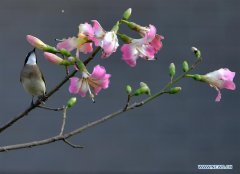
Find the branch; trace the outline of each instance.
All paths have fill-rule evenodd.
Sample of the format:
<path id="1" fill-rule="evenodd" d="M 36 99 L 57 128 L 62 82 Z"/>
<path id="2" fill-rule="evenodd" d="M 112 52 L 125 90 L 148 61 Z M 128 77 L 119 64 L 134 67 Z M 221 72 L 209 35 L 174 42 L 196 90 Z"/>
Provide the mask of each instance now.
<path id="1" fill-rule="evenodd" d="M 63 110 L 63 120 L 60 133 L 59 135 L 63 135 L 63 132 L 65 128 L 66 120 L 67 114 L 66 116 L 67 108 L 68 107 L 64 107 Z"/>
<path id="2" fill-rule="evenodd" d="M 87 124 L 68 133 L 62 134 L 49 138 L 43 140 L 26 143 L 20 144 L 11 145 L 0 147 L 0 152 L 4 152 L 12 150 L 27 148 L 30 148 L 35 146 L 39 146 L 52 143 L 61 140 L 65 142 L 65 140 L 73 136 L 81 133 L 87 130 L 88 129 L 98 125 L 115 117 L 125 112 L 127 112 L 133 109 L 135 109 L 142 106 L 155 99 L 163 94 L 167 93 L 166 90 L 167 90 L 175 84 L 186 76 L 186 74 L 193 70 L 201 61 L 201 59 L 198 59 L 192 66 L 188 71 L 179 76 L 174 80 L 173 81 L 168 83 L 162 90 L 155 94 L 140 102 L 135 103 L 129 106 L 126 107 L 128 108 L 121 109 L 117 111 L 103 117 L 97 120 L 91 122 Z"/>
<path id="3" fill-rule="evenodd" d="M 36 106 L 39 108 L 53 111 L 60 111 L 64 109 L 63 107 L 59 108 L 51 108 L 46 106 L 38 105 L 40 106 Z"/>
<path id="4" fill-rule="evenodd" d="M 65 139 L 62 140 L 65 142 L 65 143 L 73 148 L 84 148 L 84 147 L 79 145 L 73 144 L 67 140 Z"/>
<path id="5" fill-rule="evenodd" d="M 27 143 L 12 145 L 0 147 L 0 152 L 4 152 L 12 150 L 27 148 L 31 148 L 35 146 L 39 146 L 52 143 L 61 140 L 65 142 L 65 140 L 75 135 L 83 132 L 90 128 L 105 122 L 106 121 L 111 119 L 123 113 L 136 108 L 142 106 L 147 103 L 145 99 L 144 101 L 137 103 L 133 104 L 126 109 L 125 110 L 123 109 L 117 111 L 113 113 L 103 117 L 95 121 L 89 123 L 83 126 L 68 133 L 62 134 L 62 135 L 60 134 L 56 136 L 46 139 Z M 162 94 L 158 94 L 159 97 Z M 150 96 L 149 98 L 151 98 Z"/>
<path id="6" fill-rule="evenodd" d="M 67 81 L 77 73 L 77 69 L 70 74 L 68 75 L 56 86 L 48 93 L 43 97 L 42 98 L 37 100 L 34 104 L 29 107 L 24 111 L 15 117 L 13 118 L 2 126 L 0 128 L 0 133 L 1 133 L 11 126 L 19 120 L 28 115 L 29 111 L 30 112 L 44 102 L 60 89 Z M 100 51 L 99 46 L 91 55 L 88 59 L 84 61 L 84 64 L 87 65 L 96 55 L 96 54 Z"/>

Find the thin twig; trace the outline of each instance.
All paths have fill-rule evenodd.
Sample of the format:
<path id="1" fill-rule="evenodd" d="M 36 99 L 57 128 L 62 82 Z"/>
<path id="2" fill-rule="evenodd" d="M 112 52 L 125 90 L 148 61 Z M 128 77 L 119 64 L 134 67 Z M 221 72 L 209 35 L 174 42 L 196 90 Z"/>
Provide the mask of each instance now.
<path id="1" fill-rule="evenodd" d="M 46 106 L 40 105 L 39 105 L 36 107 L 40 108 L 53 111 L 60 111 L 64 109 L 63 107 L 59 108 L 51 108 Z"/>
<path id="2" fill-rule="evenodd" d="M 68 108 L 64 106 L 63 109 L 63 119 L 60 133 L 59 135 L 62 135 L 64 131 L 65 127 L 67 114 L 66 115 L 67 109 Z"/>
<path id="3" fill-rule="evenodd" d="M 63 139 L 63 143 L 64 142 L 73 148 L 85 148 L 83 146 L 74 144 L 65 139 Z"/>
<path id="4" fill-rule="evenodd" d="M 130 98 L 131 100 L 132 95 L 128 94 L 127 101 L 125 106 L 123 110 L 125 111 L 128 107 L 130 103 Z"/>
<path id="5" fill-rule="evenodd" d="M 155 94 L 140 102 L 135 103 L 129 106 L 124 110 L 125 109 L 121 109 L 117 111 L 103 117 L 97 120 L 91 122 L 85 125 L 70 132 L 60 135 L 59 135 L 49 138 L 43 140 L 26 143 L 20 144 L 10 145 L 2 147 L 0 147 L 0 152 L 2 152 L 19 149 L 27 148 L 31 148 L 31 147 L 43 145 L 52 143 L 58 141 L 63 140 L 63 141 L 71 137 L 81 133 L 95 126 L 105 122 L 121 114 L 130 110 L 135 109 L 144 105 L 162 95 L 166 93 L 166 90 L 173 86 L 175 84 L 179 81 L 184 78 L 186 74 L 193 70 L 201 61 L 202 60 L 197 60 L 188 71 L 179 76 L 174 80 L 166 85 L 162 90 Z"/>

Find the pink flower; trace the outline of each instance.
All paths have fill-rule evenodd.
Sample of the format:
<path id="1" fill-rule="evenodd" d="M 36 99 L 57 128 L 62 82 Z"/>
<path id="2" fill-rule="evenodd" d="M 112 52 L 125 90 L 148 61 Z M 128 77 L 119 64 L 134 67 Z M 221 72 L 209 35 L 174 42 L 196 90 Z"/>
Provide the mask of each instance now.
<path id="1" fill-rule="evenodd" d="M 90 95 L 93 100 L 94 96 L 95 95 L 96 95 L 103 89 L 107 89 L 109 85 L 111 75 L 106 73 L 105 67 L 98 65 L 94 67 L 92 74 L 91 74 L 87 72 L 82 72 L 82 78 L 72 77 L 70 80 L 69 92 L 75 94 L 79 94 L 83 97 L 85 97 L 85 96 L 88 91 Z M 93 90 L 94 95 L 92 94 L 91 90 Z"/>
<path id="2" fill-rule="evenodd" d="M 79 56 L 79 52 L 83 52 L 85 54 L 89 53 L 93 51 L 92 44 L 88 37 L 89 36 L 93 36 L 93 29 L 91 25 L 87 23 L 83 24 L 80 24 L 79 26 L 79 30 L 78 37 L 69 37 L 68 39 L 64 39 L 60 42 L 57 44 L 57 48 L 60 49 L 65 49 L 69 51 L 74 51 L 72 50 L 77 49 L 77 53 L 76 54 L 78 58 Z"/>
<path id="3" fill-rule="evenodd" d="M 102 58 L 106 58 L 110 56 L 114 51 L 115 53 L 119 45 L 118 43 L 118 39 L 115 31 L 110 31 L 106 32 L 101 26 L 97 20 L 93 20 L 93 27 L 94 35 L 90 37 L 89 38 L 94 42 L 96 46 L 100 46 L 103 50 Z"/>
<path id="4" fill-rule="evenodd" d="M 231 72 L 229 69 L 225 68 L 221 68 L 221 69 L 214 71 L 202 76 L 202 80 L 205 82 L 207 82 L 210 86 L 215 88 L 218 92 L 218 94 L 215 100 L 217 102 L 219 102 L 221 99 L 221 94 L 220 89 L 224 89 L 223 88 L 231 90 L 235 90 L 236 87 L 234 82 L 233 81 L 235 74 L 235 72 Z"/>
<path id="5" fill-rule="evenodd" d="M 162 40 L 164 39 L 163 36 L 156 34 L 156 29 L 153 25 L 149 25 L 149 28 L 147 28 L 143 27 L 144 31 L 143 29 L 140 33 L 144 37 L 140 39 L 132 39 L 131 43 L 127 44 L 125 44 L 121 47 L 122 55 L 123 53 L 123 58 L 122 58 L 126 63 L 132 67 L 136 66 L 136 61 L 138 58 L 139 57 L 143 58 L 147 60 L 154 60 L 155 55 L 162 47 Z"/>

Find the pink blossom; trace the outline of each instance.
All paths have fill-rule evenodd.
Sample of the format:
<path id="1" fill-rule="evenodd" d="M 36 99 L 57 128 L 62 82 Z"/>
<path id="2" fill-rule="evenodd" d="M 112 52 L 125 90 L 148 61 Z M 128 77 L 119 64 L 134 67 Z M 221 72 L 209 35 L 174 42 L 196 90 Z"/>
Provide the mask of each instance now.
<path id="1" fill-rule="evenodd" d="M 103 50 L 102 58 L 106 58 L 110 56 L 114 51 L 115 53 L 119 45 L 118 43 L 118 39 L 115 31 L 110 31 L 106 32 L 101 26 L 97 20 L 93 20 L 93 27 L 94 35 L 89 37 L 95 44 L 96 46 L 100 46 Z"/>
<path id="2" fill-rule="evenodd" d="M 121 48 L 123 58 L 122 58 L 126 63 L 132 67 L 136 66 L 136 61 L 138 58 L 139 57 L 143 58 L 147 60 L 154 60 L 155 54 L 162 48 L 162 44 L 163 36 L 156 34 L 156 29 L 153 25 L 149 25 L 149 28 L 142 27 L 145 29 L 141 31 L 140 34 L 143 35 L 143 38 L 139 39 L 132 39 L 131 43 L 127 44 L 124 44 Z"/>
<path id="3" fill-rule="evenodd" d="M 74 77 L 70 78 L 70 81 L 69 92 L 74 94 L 78 94 L 82 96 L 82 97 L 86 97 L 85 96 L 88 91 L 90 95 L 93 100 L 93 98 L 95 94 L 96 95 L 103 89 L 107 89 L 109 85 L 111 75 L 106 73 L 105 67 L 98 65 L 94 67 L 92 74 L 85 72 L 82 73 L 82 78 Z M 92 89 L 94 94 L 94 95 L 93 95 L 91 91 Z"/>
<path id="4" fill-rule="evenodd" d="M 78 58 L 79 56 L 79 52 L 83 52 L 85 54 L 89 53 L 93 51 L 92 44 L 89 39 L 88 36 L 93 36 L 93 29 L 91 25 L 87 23 L 83 24 L 80 24 L 79 26 L 79 30 L 78 37 L 69 37 L 68 39 L 64 39 L 60 42 L 57 44 L 57 48 L 60 49 L 65 49 L 69 51 L 74 51 L 72 50 L 77 49 L 77 53 L 76 54 Z"/>
<path id="5" fill-rule="evenodd" d="M 229 69 L 225 68 L 221 68 L 221 69 L 214 71 L 202 76 L 202 80 L 208 83 L 210 86 L 215 88 L 218 92 L 218 94 L 215 100 L 217 102 L 219 102 L 221 99 L 221 94 L 220 89 L 224 89 L 223 88 L 231 90 L 235 90 L 236 87 L 234 82 L 233 81 L 235 74 L 235 72 L 231 72 Z"/>

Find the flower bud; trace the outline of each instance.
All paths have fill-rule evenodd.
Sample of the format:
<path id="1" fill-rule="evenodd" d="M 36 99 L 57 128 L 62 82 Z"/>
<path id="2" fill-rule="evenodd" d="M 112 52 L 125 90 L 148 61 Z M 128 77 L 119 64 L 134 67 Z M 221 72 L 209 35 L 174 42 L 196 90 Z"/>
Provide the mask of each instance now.
<path id="1" fill-rule="evenodd" d="M 35 37 L 31 35 L 27 35 L 26 38 L 29 43 L 34 47 L 39 49 L 42 50 L 48 46 L 42 41 L 36 37 Z"/>
<path id="2" fill-rule="evenodd" d="M 203 81 L 204 79 L 202 75 L 196 74 L 194 76 L 193 74 L 193 79 L 199 81 Z"/>
<path id="3" fill-rule="evenodd" d="M 132 89 L 130 85 L 127 85 L 125 91 L 126 89 L 127 94 L 130 95 L 132 91 Z"/>
<path id="4" fill-rule="evenodd" d="M 193 47 L 191 48 L 197 59 L 198 57 L 198 59 L 201 58 L 201 54 L 200 50 L 199 50 L 195 47 Z"/>
<path id="5" fill-rule="evenodd" d="M 182 89 L 181 87 L 174 87 L 170 89 L 167 93 L 171 94 L 175 94 L 180 92 Z"/>
<path id="6" fill-rule="evenodd" d="M 129 8 L 123 13 L 122 19 L 124 20 L 128 20 L 130 18 L 132 10 L 133 9 Z"/>
<path id="7" fill-rule="evenodd" d="M 77 98 L 75 97 L 73 97 L 69 99 L 67 103 L 67 108 L 71 108 L 72 106 L 76 104 L 77 100 Z"/>
<path id="8" fill-rule="evenodd" d="M 175 64 L 173 63 L 171 63 L 169 67 L 169 74 L 171 78 L 172 79 L 176 73 L 176 71 Z"/>
<path id="9" fill-rule="evenodd" d="M 46 49 L 48 46 L 49 45 L 47 45 L 39 39 L 38 38 L 31 35 L 27 35 L 26 38 L 29 43 L 34 47 L 39 49 L 42 50 Z"/>
<path id="10" fill-rule="evenodd" d="M 125 25 L 126 23 L 128 27 L 133 30 L 139 32 L 143 30 L 143 27 L 133 22 L 125 21 L 124 20 Z"/>
<path id="11" fill-rule="evenodd" d="M 134 94 L 136 96 L 140 96 L 138 95 L 144 94 L 151 95 L 150 89 L 146 83 L 142 82 L 140 82 L 140 88 L 137 89 Z"/>
<path id="12" fill-rule="evenodd" d="M 123 42 L 127 43 L 131 43 L 132 40 L 133 39 L 128 36 L 124 34 L 118 34 L 118 35 L 121 39 Z"/>
<path id="13" fill-rule="evenodd" d="M 56 55 L 51 53 L 45 52 L 44 53 L 44 57 L 50 62 L 56 64 L 63 64 L 64 60 Z"/>
<path id="14" fill-rule="evenodd" d="M 182 66 L 183 72 L 185 72 L 189 71 L 189 66 L 187 61 L 183 61 Z"/>
<path id="15" fill-rule="evenodd" d="M 54 47 L 50 46 L 46 44 L 42 41 L 36 37 L 35 37 L 31 35 L 27 35 L 26 38 L 29 43 L 34 47 L 47 52 L 54 53 L 58 53 L 59 51 Z"/>
<path id="16" fill-rule="evenodd" d="M 119 23 L 120 25 L 119 21 L 113 26 L 114 27 L 110 30 L 113 31 L 116 33 L 118 32 L 119 28 Z"/>

